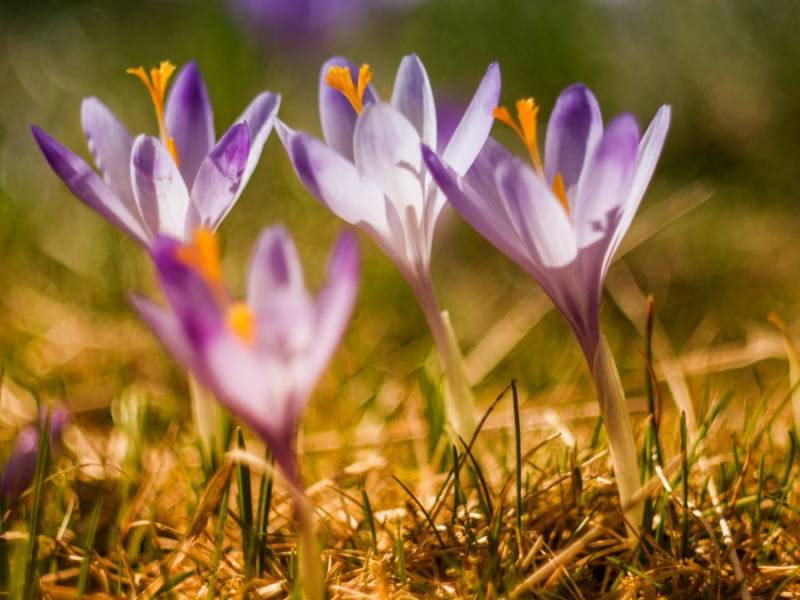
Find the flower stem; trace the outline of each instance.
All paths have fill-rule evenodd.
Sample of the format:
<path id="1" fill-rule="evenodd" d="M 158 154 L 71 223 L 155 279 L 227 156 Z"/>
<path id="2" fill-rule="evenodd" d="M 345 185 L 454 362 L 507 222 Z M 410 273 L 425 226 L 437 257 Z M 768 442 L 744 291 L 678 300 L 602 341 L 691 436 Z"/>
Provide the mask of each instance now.
<path id="1" fill-rule="evenodd" d="M 315 530 L 312 505 L 302 489 L 298 488 L 293 492 L 296 524 L 297 528 L 299 547 L 298 551 L 301 582 L 304 598 L 308 600 L 323 600 L 325 596 L 324 589 L 324 578 L 320 556 L 320 551 Z"/>
<path id="2" fill-rule="evenodd" d="M 626 504 L 640 487 L 640 480 L 636 445 L 627 407 L 624 390 L 621 383 L 615 361 L 605 337 L 601 335 L 595 353 L 592 369 L 592 375 L 601 413 L 605 423 L 612 463 L 622 506 Z M 643 505 L 639 503 L 625 513 L 630 533 L 635 535 L 639 530 L 643 516 Z"/>
<path id="3" fill-rule="evenodd" d="M 450 322 L 448 311 L 439 308 L 434 292 L 430 275 L 422 275 L 416 286 L 412 286 L 429 327 L 437 349 L 445 376 L 445 389 L 444 393 L 445 409 L 457 447 L 459 437 L 466 441 L 470 440 L 477 426 L 475 402 L 467 375 L 466 364 Z"/>

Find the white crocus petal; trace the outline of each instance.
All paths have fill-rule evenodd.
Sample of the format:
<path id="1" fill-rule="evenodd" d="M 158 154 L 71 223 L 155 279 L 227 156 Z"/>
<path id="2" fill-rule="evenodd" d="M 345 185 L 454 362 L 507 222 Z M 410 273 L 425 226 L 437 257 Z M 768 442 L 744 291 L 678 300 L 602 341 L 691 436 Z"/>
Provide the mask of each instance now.
<path id="1" fill-rule="evenodd" d="M 510 221 L 521 240 L 525 242 L 531 254 L 531 259 L 545 268 L 556 268 L 564 266 L 574 261 L 577 254 L 577 247 L 575 233 L 562 205 L 545 184 L 531 169 L 515 160 L 502 163 L 498 168 L 496 175 L 497 187 L 506 205 Z"/>
<path id="2" fill-rule="evenodd" d="M 634 116 L 624 113 L 612 120 L 606 129 L 601 140 L 584 168 L 578 183 L 577 193 L 571 208 L 579 247 L 585 248 L 601 242 L 607 246 L 611 241 L 622 216 L 623 205 L 628 195 L 639 141 L 639 131 Z"/>
<path id="3" fill-rule="evenodd" d="M 301 180 L 317 199 L 346 222 L 356 225 L 365 225 L 382 235 L 386 235 L 388 231 L 385 214 L 383 193 L 375 184 L 359 174 L 354 165 L 337 152 L 309 135 L 301 133 L 293 133 L 278 127 L 281 139 L 288 145 L 287 149 L 296 171 Z"/>
<path id="4" fill-rule="evenodd" d="M 495 63 L 491 63 L 478 88 L 442 155 L 445 162 L 459 175 L 464 175 L 480 152 L 486 141 L 494 121 L 493 110 L 498 104 L 500 93 L 501 80 L 499 66 Z M 431 147 L 435 147 L 435 142 Z"/>
<path id="5" fill-rule="evenodd" d="M 406 215 L 407 207 L 412 207 L 417 215 L 421 215 L 424 209 L 425 181 L 422 163 L 420 139 L 412 124 L 402 115 L 389 105 L 380 103 L 370 105 L 365 107 L 356 126 L 354 147 L 355 161 L 359 172 L 376 185 L 392 201 L 402 218 Z"/>
<path id="6" fill-rule="evenodd" d="M 238 198 L 246 186 L 260 159 L 263 147 L 272 130 L 279 107 L 281 99 L 280 95 L 267 92 L 263 92 L 252 101 L 235 122 L 245 122 L 249 128 L 250 144 L 247 162 L 236 196 Z"/>
<path id="7" fill-rule="evenodd" d="M 391 105 L 408 119 L 411 124 L 415 127 L 419 136 L 426 145 L 435 147 L 437 139 L 437 118 L 434 97 L 430 82 L 424 66 L 417 55 L 413 54 L 403 58 L 395 79 L 391 101 Z"/>
<path id="8" fill-rule="evenodd" d="M 146 136 L 138 136 L 134 144 L 131 159 L 131 178 L 133 190 L 145 221 L 151 231 L 172 236 L 179 239 L 183 238 L 186 218 L 190 202 L 189 195 L 182 176 L 169 152 L 157 138 Z"/>

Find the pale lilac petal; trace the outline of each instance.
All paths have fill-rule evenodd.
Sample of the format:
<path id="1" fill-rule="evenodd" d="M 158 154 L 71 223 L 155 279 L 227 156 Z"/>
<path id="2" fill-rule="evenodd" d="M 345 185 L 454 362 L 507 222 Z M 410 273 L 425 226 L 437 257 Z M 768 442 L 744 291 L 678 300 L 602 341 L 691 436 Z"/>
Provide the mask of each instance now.
<path id="1" fill-rule="evenodd" d="M 132 185 L 137 202 L 141 209 L 144 220 L 151 231 L 183 239 L 190 200 L 186 186 L 173 158 L 158 138 L 143 135 L 138 137 L 134 143 L 131 160 L 132 165 L 131 172 Z"/>
<path id="2" fill-rule="evenodd" d="M 33 127 L 32 132 L 50 166 L 69 188 L 71 192 L 114 225 L 144 245 L 148 244 L 150 236 L 141 222 L 130 212 L 124 203 L 92 169 L 79 157 L 37 127 Z"/>
<path id="3" fill-rule="evenodd" d="M 517 234 L 525 243 L 533 260 L 544 268 L 556 268 L 564 266 L 574 261 L 577 254 L 577 248 L 575 234 L 566 212 L 558 200 L 542 180 L 528 167 L 515 159 L 500 164 L 497 170 L 496 179 L 499 192 L 505 203 L 509 219 Z"/>
<path id="4" fill-rule="evenodd" d="M 365 107 L 356 126 L 354 150 L 356 164 L 359 171 L 379 188 L 392 200 L 401 216 L 405 216 L 408 207 L 412 207 L 418 217 L 423 213 L 426 187 L 421 155 L 420 138 L 412 124 L 402 115 L 388 104 L 377 103 Z"/>
<path id="5" fill-rule="evenodd" d="M 135 201 L 131 187 L 130 172 L 130 160 L 133 140 L 126 128 L 101 101 L 94 97 L 90 97 L 83 100 L 81 107 L 81 124 L 91 153 L 95 163 L 109 186 L 124 203 L 129 212 L 134 215 L 139 215 L 139 209 Z"/>
<path id="6" fill-rule="evenodd" d="M 298 175 L 303 183 L 316 198 L 338 216 L 347 222 L 356 225 L 365 224 L 382 234 L 387 232 L 383 193 L 377 186 L 359 174 L 354 165 L 337 152 L 307 134 L 297 133 L 286 137 L 290 144 L 287 150 Z"/>
<path id="7" fill-rule="evenodd" d="M 496 189 L 485 187 L 482 194 L 471 185 L 471 180 L 463 180 L 430 149 L 425 147 L 423 152 L 426 163 L 434 179 L 448 200 L 466 221 L 491 243 L 510 258 L 524 268 L 528 269 L 531 262 L 526 248 L 520 241 L 507 216 L 505 209 Z M 480 174 L 481 179 L 493 180 L 495 166 L 491 166 L 489 172 Z M 477 160 L 472 169 L 479 168 Z"/>
<path id="8" fill-rule="evenodd" d="M 623 207 L 628 195 L 634 168 L 639 140 L 639 130 L 635 118 L 627 113 L 617 117 L 610 122 L 582 174 L 579 182 L 572 212 L 578 243 L 581 248 L 590 246 L 601 240 L 608 244 L 612 238 L 621 220 Z"/>
<path id="9" fill-rule="evenodd" d="M 142 318 L 153 331 L 163 345 L 181 366 L 190 370 L 194 370 L 196 366 L 196 359 L 193 348 L 187 338 L 180 322 L 173 313 L 142 296 L 135 294 L 130 297 L 131 302 Z"/>
<path id="10" fill-rule="evenodd" d="M 273 226 L 265 230 L 259 237 L 251 260 L 248 279 L 247 302 L 253 308 L 270 302 L 276 294 L 287 292 L 296 295 L 305 294 L 305 285 L 302 267 L 295 245 L 285 228 L 278 226 Z"/>
<path id="11" fill-rule="evenodd" d="M 192 61 L 183 66 L 177 75 L 169 91 L 165 108 L 165 122 L 169 135 L 173 137 L 180 161 L 180 170 L 187 188 L 191 188 L 200 165 L 213 146 L 216 140 L 212 110 L 205 84 L 196 63 Z"/>
<path id="12" fill-rule="evenodd" d="M 485 143 L 494 121 L 493 112 L 499 101 L 501 81 L 499 65 L 492 63 L 488 68 L 474 96 L 445 149 L 442 158 L 457 174 L 461 175 L 465 174 Z"/>
<path id="13" fill-rule="evenodd" d="M 592 92 L 582 84 L 575 84 L 564 90 L 558 98 L 548 121 L 545 145 L 544 164 L 545 175 L 548 182 L 552 182 L 556 174 L 561 174 L 567 194 L 571 197 L 587 158 L 591 156 L 603 133 L 602 117 L 599 106 Z"/>
<path id="14" fill-rule="evenodd" d="M 259 161 L 263 147 L 271 132 L 279 109 L 281 99 L 280 95 L 267 92 L 263 92 L 256 97 L 237 120 L 237 123 L 245 122 L 249 128 L 250 148 L 246 167 L 242 175 L 237 197 L 242 193 Z"/>
<path id="15" fill-rule="evenodd" d="M 415 128 L 423 143 L 430 146 L 435 146 L 437 141 L 437 122 L 436 107 L 430 82 L 424 66 L 416 55 L 412 54 L 404 57 L 397 72 L 391 100 L 391 105 L 408 119 Z"/>
<path id="16" fill-rule="evenodd" d="M 327 269 L 327 278 L 325 286 L 319 293 L 315 301 L 316 323 L 315 335 L 309 358 L 309 380 L 305 383 L 309 390 L 314 386 L 317 380 L 327 366 L 348 326 L 357 296 L 359 277 L 359 252 L 356 236 L 349 232 L 345 232 L 340 237 L 331 254 Z"/>
<path id="17" fill-rule="evenodd" d="M 250 135 L 248 126 L 244 123 L 238 123 L 230 128 L 208 155 L 198 170 L 191 193 L 192 217 L 184 235 L 190 235 L 193 229 L 200 226 L 215 229 L 231 209 L 240 189 L 250 150 Z"/>
<path id="18" fill-rule="evenodd" d="M 340 92 L 330 87 L 325 81 L 329 68 L 336 66 L 345 66 L 349 68 L 354 80 L 357 84 L 358 68 L 347 59 L 340 57 L 333 57 L 324 63 L 320 72 L 319 91 L 319 104 L 321 124 L 325 141 L 332 148 L 349 160 L 353 161 L 353 136 L 358 115 L 349 102 Z M 371 84 L 365 92 L 363 100 L 364 104 L 375 102 L 379 99 Z"/>

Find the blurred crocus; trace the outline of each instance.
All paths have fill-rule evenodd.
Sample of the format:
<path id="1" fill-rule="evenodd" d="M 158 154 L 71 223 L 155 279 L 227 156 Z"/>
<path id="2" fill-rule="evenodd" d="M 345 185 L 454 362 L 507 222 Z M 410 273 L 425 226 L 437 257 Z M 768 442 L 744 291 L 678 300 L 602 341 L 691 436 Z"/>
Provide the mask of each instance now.
<path id="1" fill-rule="evenodd" d="M 51 167 L 75 195 L 114 225 L 145 246 L 149 246 L 158 234 L 164 234 L 186 240 L 198 226 L 215 229 L 228 213 L 242 192 L 258 162 L 263 146 L 271 131 L 281 98 L 267 91 L 259 94 L 217 142 L 212 110 L 204 81 L 195 63 L 191 61 L 182 68 L 168 94 L 168 83 L 176 67 L 165 61 L 148 73 L 141 67 L 127 70 L 143 82 L 154 105 L 159 131 L 158 137 L 141 134 L 133 139 L 125 127 L 101 101 L 94 97 L 84 99 L 81 110 L 81 121 L 85 136 L 99 174 L 82 159 L 36 126 L 32 128 L 34 136 Z"/>
<path id="2" fill-rule="evenodd" d="M 591 370 L 608 433 L 612 456 L 623 505 L 639 487 L 635 442 L 615 364 L 600 329 L 599 320 L 603 286 L 610 263 L 639 206 L 662 149 L 670 121 L 670 108 L 663 105 L 642 137 L 636 119 L 630 114 L 617 115 L 604 128 L 598 104 L 592 92 L 582 85 L 572 85 L 559 96 L 548 123 L 543 160 L 537 146 L 536 120 L 538 109 L 532 99 L 518 100 L 516 121 L 505 107 L 496 109 L 495 116 L 512 127 L 524 141 L 533 166 L 527 165 L 491 138 L 465 178 L 444 154 L 438 156 L 431 148 L 423 148 L 425 162 L 448 199 L 471 225 L 537 280 L 572 327 Z"/>
<path id="3" fill-rule="evenodd" d="M 5 502 L 13 501 L 32 484 L 35 475 L 39 446 L 40 429 L 44 427 L 47 418 L 42 417 L 39 423 L 34 422 L 25 427 L 17 436 L 9 458 L 3 468 L 2 477 L 0 481 L 0 494 Z M 50 415 L 49 427 L 50 437 L 49 443 L 52 451 L 58 448 L 61 442 L 61 434 L 69 416 L 68 412 L 64 407 L 54 407 Z"/>
<path id="4" fill-rule="evenodd" d="M 351 315 L 358 287 L 358 253 L 355 238 L 349 233 L 343 234 L 333 250 L 328 267 L 326 284 L 316 297 L 311 296 L 304 283 L 302 267 L 292 240 L 282 227 L 271 227 L 260 236 L 250 264 L 246 300 L 241 302 L 232 299 L 222 282 L 215 238 L 208 230 L 200 230 L 191 244 L 183 244 L 169 237 L 158 237 L 152 248 L 161 286 L 171 308 L 167 310 L 142 297 L 134 297 L 135 306 L 174 357 L 265 441 L 288 480 L 299 487 L 294 448 L 295 435 L 301 414 L 315 385 L 338 345 Z"/>
<path id="5" fill-rule="evenodd" d="M 390 103 L 381 101 L 370 84 L 371 72 L 366 64 L 357 69 L 348 60 L 333 58 L 324 64 L 320 78 L 319 101 L 324 143 L 307 134 L 292 131 L 278 120 L 278 132 L 301 180 L 317 199 L 342 219 L 364 229 L 395 263 L 414 291 L 434 338 L 446 375 L 448 416 L 455 433 L 468 441 L 475 428 L 475 409 L 461 354 L 446 312 L 441 311 L 434 294 L 431 276 L 431 251 L 436 223 L 445 201 L 422 160 L 421 143 L 436 147 L 439 141 L 436 104 L 426 70 L 417 56 L 411 54 L 403 59 L 398 70 Z M 500 91 L 500 73 L 497 64 L 491 64 L 471 101 L 441 154 L 459 175 L 465 173 L 485 143 L 493 121 L 492 111 L 498 100 Z"/>

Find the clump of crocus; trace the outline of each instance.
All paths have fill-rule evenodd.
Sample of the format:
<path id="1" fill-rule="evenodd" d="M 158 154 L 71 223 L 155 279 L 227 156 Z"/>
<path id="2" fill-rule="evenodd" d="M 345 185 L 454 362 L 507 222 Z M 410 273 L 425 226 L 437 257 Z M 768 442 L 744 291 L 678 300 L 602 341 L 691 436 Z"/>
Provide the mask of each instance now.
<path id="1" fill-rule="evenodd" d="M 636 119 L 628 113 L 615 117 L 604 129 L 598 104 L 590 90 L 580 84 L 568 88 L 559 96 L 548 123 L 543 159 L 538 151 L 536 123 L 538 108 L 531 98 L 518 101 L 516 121 L 505 107 L 495 110 L 496 118 L 510 125 L 524 141 L 532 166 L 511 155 L 504 147 L 490 139 L 466 177 L 462 177 L 445 155 L 438 156 L 431 148 L 423 148 L 426 163 L 447 197 L 465 219 L 499 249 L 530 273 L 539 283 L 573 328 L 590 368 L 607 432 L 621 500 L 624 505 L 640 486 L 635 441 L 617 369 L 599 324 L 600 308 L 605 277 L 613 257 L 636 212 L 657 163 L 669 127 L 670 107 L 662 106 L 642 137 Z M 640 511 L 634 510 L 628 514 L 632 527 L 640 525 Z"/>
<path id="2" fill-rule="evenodd" d="M 39 420 L 28 425 L 18 434 L 9 457 L 3 468 L 2 476 L 0 480 L 0 495 L 4 504 L 11 502 L 20 496 L 33 482 L 35 474 L 40 443 L 40 431 L 48 421 L 44 413 Z M 69 416 L 68 410 L 60 406 L 56 406 L 51 410 L 49 422 L 49 443 L 51 451 L 57 449 L 61 442 L 61 435 Z"/>
<path id="3" fill-rule="evenodd" d="M 304 585 L 308 585 L 306 597 L 320 598 L 319 556 L 314 556 L 313 530 L 306 502 L 302 496 L 301 480 L 296 461 L 295 440 L 300 416 L 316 383 L 337 347 L 349 321 L 356 297 L 358 282 L 358 253 L 355 239 L 349 232 L 341 236 L 332 253 L 327 270 L 327 283 L 314 298 L 305 287 L 302 268 L 294 244 L 283 227 L 268 228 L 259 238 L 250 264 L 246 301 L 235 301 L 222 282 L 215 237 L 207 230 L 200 230 L 191 244 L 183 244 L 166 236 L 157 238 L 152 249 L 161 285 L 170 307 L 168 311 L 141 297 L 134 297 L 137 308 L 175 358 L 236 415 L 263 439 L 297 499 L 298 528 L 303 542 Z"/>
<path id="4" fill-rule="evenodd" d="M 33 127 L 33 134 L 51 167 L 75 195 L 117 227 L 147 247 L 159 233 L 182 239 L 188 239 L 197 227 L 215 229 L 228 213 L 242 192 L 258 162 L 263 146 L 271 131 L 280 100 L 278 95 L 267 92 L 259 94 L 217 142 L 212 110 L 205 84 L 195 62 L 186 63 L 167 94 L 168 83 L 175 69 L 171 63 L 165 61 L 148 73 L 141 67 L 127 70 L 144 84 L 154 106 L 159 134 L 155 136 L 142 134 L 133 139 L 127 129 L 99 99 L 92 97 L 84 99 L 81 109 L 82 127 L 99 174 L 82 159 L 37 127 Z"/>
<path id="5" fill-rule="evenodd" d="M 293 131 L 278 121 L 278 132 L 301 180 L 317 199 L 341 218 L 367 232 L 397 266 L 413 290 L 430 328 L 445 371 L 448 420 L 456 434 L 469 441 L 475 427 L 475 408 L 462 356 L 445 311 L 441 311 L 434 293 L 431 275 L 431 252 L 436 223 L 445 201 L 422 160 L 421 143 L 436 147 L 439 140 L 436 107 L 430 82 L 423 64 L 414 54 L 403 59 L 398 70 L 390 103 L 382 102 L 370 84 L 372 75 L 368 64 L 358 68 L 342 58 L 332 58 L 322 68 L 319 94 L 320 114 L 325 143 L 307 134 Z M 499 98 L 500 76 L 498 65 L 491 64 L 442 154 L 458 174 L 465 173 L 485 143 L 493 121 L 492 111 Z"/>

